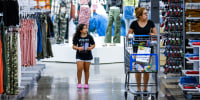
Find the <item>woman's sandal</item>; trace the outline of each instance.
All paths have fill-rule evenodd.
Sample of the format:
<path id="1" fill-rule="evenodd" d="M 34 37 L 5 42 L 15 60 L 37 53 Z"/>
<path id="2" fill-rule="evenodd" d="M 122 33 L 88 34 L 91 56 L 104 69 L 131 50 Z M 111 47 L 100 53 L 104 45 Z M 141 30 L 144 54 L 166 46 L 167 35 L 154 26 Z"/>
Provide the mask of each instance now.
<path id="1" fill-rule="evenodd" d="M 143 96 L 148 96 L 148 93 L 144 93 Z M 142 91 L 145 92 L 149 92 L 147 91 Z"/>
<path id="2" fill-rule="evenodd" d="M 140 94 L 136 94 L 138 96 L 142 96 Z M 142 92 L 140 91 L 135 91 L 138 92 Z"/>

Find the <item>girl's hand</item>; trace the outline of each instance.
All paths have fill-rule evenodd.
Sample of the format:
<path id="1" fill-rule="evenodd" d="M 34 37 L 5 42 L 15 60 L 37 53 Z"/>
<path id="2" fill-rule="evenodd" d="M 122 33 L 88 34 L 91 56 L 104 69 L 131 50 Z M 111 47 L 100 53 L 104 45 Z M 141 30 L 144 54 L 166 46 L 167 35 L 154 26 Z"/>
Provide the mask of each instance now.
<path id="1" fill-rule="evenodd" d="M 92 48 L 90 47 L 88 47 L 87 50 L 92 50 Z"/>
<path id="2" fill-rule="evenodd" d="M 80 51 L 83 51 L 85 49 L 82 47 L 78 47 L 79 52 Z"/>

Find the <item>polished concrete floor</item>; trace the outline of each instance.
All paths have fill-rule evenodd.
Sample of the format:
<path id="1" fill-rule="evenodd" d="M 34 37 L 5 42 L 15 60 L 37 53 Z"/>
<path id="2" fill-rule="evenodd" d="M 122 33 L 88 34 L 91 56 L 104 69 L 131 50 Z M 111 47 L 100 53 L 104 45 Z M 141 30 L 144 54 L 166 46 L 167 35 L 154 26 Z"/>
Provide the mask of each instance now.
<path id="1" fill-rule="evenodd" d="M 125 90 L 124 85 L 125 79 L 124 68 L 124 64 L 122 63 L 113 64 L 95 65 L 91 65 L 90 70 L 90 77 L 89 84 L 90 88 L 88 89 L 77 89 L 76 87 L 77 83 L 76 70 L 76 64 L 62 63 L 55 63 L 49 62 L 51 63 L 44 63 L 46 64 L 46 68 L 43 73 L 41 78 L 38 82 L 38 83 L 28 94 L 23 100 L 134 100 L 134 96 L 132 94 L 128 94 L 128 98 L 125 98 L 124 94 Z M 178 87 L 174 87 L 170 89 L 166 88 L 162 83 L 163 82 L 161 79 L 161 88 L 159 91 L 160 96 L 160 100 L 185 100 Z M 82 76 L 82 83 L 84 83 L 84 76 Z M 132 81 L 134 81 L 134 74 L 132 77 Z M 148 100 L 151 98 L 144 98 L 144 99 Z M 149 90 L 153 90 L 150 87 Z M 134 87 L 132 90 L 135 91 Z M 179 93 L 174 93 L 177 92 Z"/>

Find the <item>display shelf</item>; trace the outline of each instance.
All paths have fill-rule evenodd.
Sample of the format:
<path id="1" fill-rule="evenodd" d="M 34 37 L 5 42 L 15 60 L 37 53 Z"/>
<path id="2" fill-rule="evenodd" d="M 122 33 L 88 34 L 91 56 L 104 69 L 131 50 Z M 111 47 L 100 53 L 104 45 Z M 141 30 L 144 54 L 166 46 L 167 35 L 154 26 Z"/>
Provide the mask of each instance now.
<path id="1" fill-rule="evenodd" d="M 163 41 L 165 41 L 163 44 L 164 48 L 165 48 L 165 52 L 171 55 L 182 53 L 185 53 L 185 29 L 184 31 L 185 23 L 185 17 L 184 5 L 184 0 L 182 1 L 183 0 L 176 2 L 169 1 L 171 2 L 165 1 L 163 1 L 165 5 L 164 10 L 163 14 L 162 12 L 163 18 L 163 23 L 161 23 L 165 25 L 159 30 L 162 30 L 162 33 L 161 33 Z M 185 62 L 185 58 L 181 56 L 178 56 L 174 57 L 165 55 L 169 63 L 165 63 L 165 65 L 169 65 L 169 66 L 165 67 L 170 69 L 173 67 L 169 67 L 175 65 L 175 63 L 179 65 L 176 65 L 177 66 L 185 67 L 185 64 L 182 62 Z M 177 75 L 181 74 L 181 71 L 177 72 L 163 72 L 167 75 L 170 75 L 166 77 L 163 78 L 168 79 L 178 79 L 181 77 L 179 76 L 175 77 L 168 74 L 174 73 L 173 74 Z M 184 13 L 182 13 L 177 15 L 174 14 L 177 10 Z M 179 5 L 179 8 L 171 7 L 171 5 Z M 172 42 L 171 41 L 175 40 L 175 37 L 177 41 L 178 40 L 176 43 Z M 179 24 L 177 25 L 179 25 L 178 30 L 175 25 Z M 169 28 L 170 24 L 172 26 L 171 29 Z M 163 47 L 160 47 L 160 50 L 163 49 Z M 166 41 L 170 41 L 171 42 L 169 43 Z M 179 48 L 177 49 L 172 49 L 174 48 Z M 168 12 L 172 12 L 173 13 L 168 13 Z M 176 58 L 178 59 L 173 59 Z M 178 23 L 177 21 L 178 19 Z"/>
<path id="2" fill-rule="evenodd" d="M 193 45 L 190 43 L 188 43 L 190 46 L 194 48 L 195 47 L 200 47 L 200 45 Z"/>
<path id="3" fill-rule="evenodd" d="M 200 32 L 186 32 L 186 34 L 200 34 Z"/>
<path id="4" fill-rule="evenodd" d="M 182 87 L 184 86 L 179 83 L 179 87 L 184 91 L 191 92 L 199 92 L 199 88 L 196 87 L 196 89 L 185 89 Z"/>
<path id="5" fill-rule="evenodd" d="M 187 76 L 199 76 L 199 74 L 186 74 L 187 71 L 199 71 L 197 70 L 182 70 L 182 73 Z"/>
<path id="6" fill-rule="evenodd" d="M 190 57 L 185 57 L 188 61 L 193 62 L 199 62 L 199 60 L 192 60 L 188 58 Z"/>
<path id="7" fill-rule="evenodd" d="M 186 17 L 187 20 L 200 20 L 200 17 Z"/>
<path id="8" fill-rule="evenodd" d="M 199 69 L 200 63 L 200 59 L 194 60 L 188 59 L 191 57 L 186 57 L 184 58 L 188 60 L 189 61 L 183 63 L 193 63 L 192 66 L 193 64 L 193 69 L 187 69 L 185 66 L 184 69 L 182 71 L 182 76 L 189 76 L 196 77 L 198 81 L 198 84 L 200 84 L 200 74 L 186 74 L 187 71 L 200 71 Z M 196 94 L 200 94 L 200 88 L 196 87 L 195 89 L 184 89 L 182 84 L 179 83 L 179 86 L 182 90 L 185 95 L 188 96 L 192 97 L 193 96 Z M 188 48 L 191 49 L 189 48 L 193 49 L 193 54 L 198 54 L 198 56 L 196 55 L 195 57 L 200 57 L 199 52 L 200 54 L 200 45 L 192 45 L 192 43 L 188 43 L 190 47 L 186 46 L 187 50 Z M 192 3 L 185 3 L 184 8 L 185 10 L 187 9 L 194 10 L 199 9 L 199 5 L 200 3 L 194 3 L 190 2 Z M 189 16 L 185 18 L 187 21 L 188 22 L 195 21 L 199 21 L 200 19 L 200 17 L 193 17 Z M 190 39 L 193 38 L 188 35 L 196 35 L 200 34 L 200 32 L 193 32 L 189 31 L 191 32 L 185 32 L 187 37 L 188 36 L 190 37 L 186 39 Z M 189 23 L 189 27 L 191 26 Z M 185 2 L 185 0 L 183 1 Z M 191 40 L 190 42 L 192 42 Z"/>
<path id="9" fill-rule="evenodd" d="M 188 49 L 193 49 L 195 47 L 187 46 L 185 47 Z"/>

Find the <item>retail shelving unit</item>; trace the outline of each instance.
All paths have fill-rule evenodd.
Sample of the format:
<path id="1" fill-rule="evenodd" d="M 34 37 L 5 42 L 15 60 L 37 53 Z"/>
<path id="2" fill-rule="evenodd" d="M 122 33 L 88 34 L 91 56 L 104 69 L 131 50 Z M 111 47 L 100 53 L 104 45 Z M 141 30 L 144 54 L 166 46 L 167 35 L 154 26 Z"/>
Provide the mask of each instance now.
<path id="1" fill-rule="evenodd" d="M 185 18 L 186 20 L 187 23 L 188 21 L 188 28 L 186 32 L 186 38 L 190 40 L 192 40 L 191 38 L 195 39 L 196 40 L 200 40 L 200 38 L 198 38 L 200 34 L 200 32 L 196 31 L 197 30 L 192 30 L 191 22 L 196 22 L 200 23 L 200 15 L 199 17 L 196 15 L 190 15 L 190 14 Z M 190 57 L 186 57 L 184 58 L 188 61 L 185 62 L 187 66 L 188 63 L 192 63 L 193 64 L 192 69 L 190 68 L 189 70 L 189 66 L 184 67 L 184 69 L 182 71 L 182 75 L 185 76 L 191 76 L 195 77 L 199 80 L 198 84 L 200 84 L 200 74 L 187 74 L 187 71 L 195 71 L 200 72 L 200 60 L 198 59 L 190 59 Z M 185 89 L 184 90 L 183 85 L 179 84 L 179 85 L 183 92 L 187 97 L 188 100 L 192 99 L 193 96 L 199 96 L 200 94 L 200 88 L 196 87 L 195 89 Z M 197 10 L 200 9 L 200 1 L 199 3 L 195 3 L 191 2 L 194 0 L 190 0 L 190 3 L 186 3 L 185 6 L 185 10 L 189 9 L 190 10 L 195 10 L 193 9 Z M 199 56 L 200 50 L 200 45 L 192 45 L 192 43 L 188 43 L 189 46 L 186 47 L 186 49 L 191 49 L 193 52 L 193 54 L 198 54 L 199 59 L 200 58 L 200 54 Z M 188 37 L 191 36 L 193 37 Z"/>
<path id="2" fill-rule="evenodd" d="M 185 20 L 184 16 L 185 16 L 184 6 L 185 0 L 162 0 L 164 3 L 166 8 L 162 9 L 163 23 L 161 24 L 162 30 L 163 28 L 162 36 L 162 40 L 164 41 L 163 45 L 165 49 L 165 51 L 164 53 L 166 57 L 166 62 L 164 66 L 163 65 L 164 71 L 164 78 L 167 79 L 179 79 L 181 75 L 181 71 L 184 66 L 185 66 L 184 62 L 185 62 L 184 56 L 185 52 L 185 29 L 184 31 L 185 25 Z"/>
<path id="3" fill-rule="evenodd" d="M 190 71 L 199 71 L 200 73 L 200 66 L 199 68 L 200 64 L 200 60 L 192 60 L 188 57 L 184 57 L 190 62 L 193 63 L 193 69 L 188 70 L 186 69 L 182 70 L 182 75 L 187 76 L 193 76 L 199 78 L 199 81 L 200 79 L 200 74 L 188 74 L 185 72 Z M 185 89 L 184 90 L 183 85 L 179 84 L 179 85 L 183 92 L 188 98 L 188 99 L 192 99 L 190 98 L 195 95 L 200 95 L 200 88 L 196 87 L 196 89 Z M 198 45 L 192 45 L 190 44 L 193 49 L 193 53 L 198 54 L 200 53 L 200 45 L 196 46 Z M 198 84 L 200 84 L 200 81 L 199 82 Z M 200 54 L 199 57 L 200 59 Z"/>

